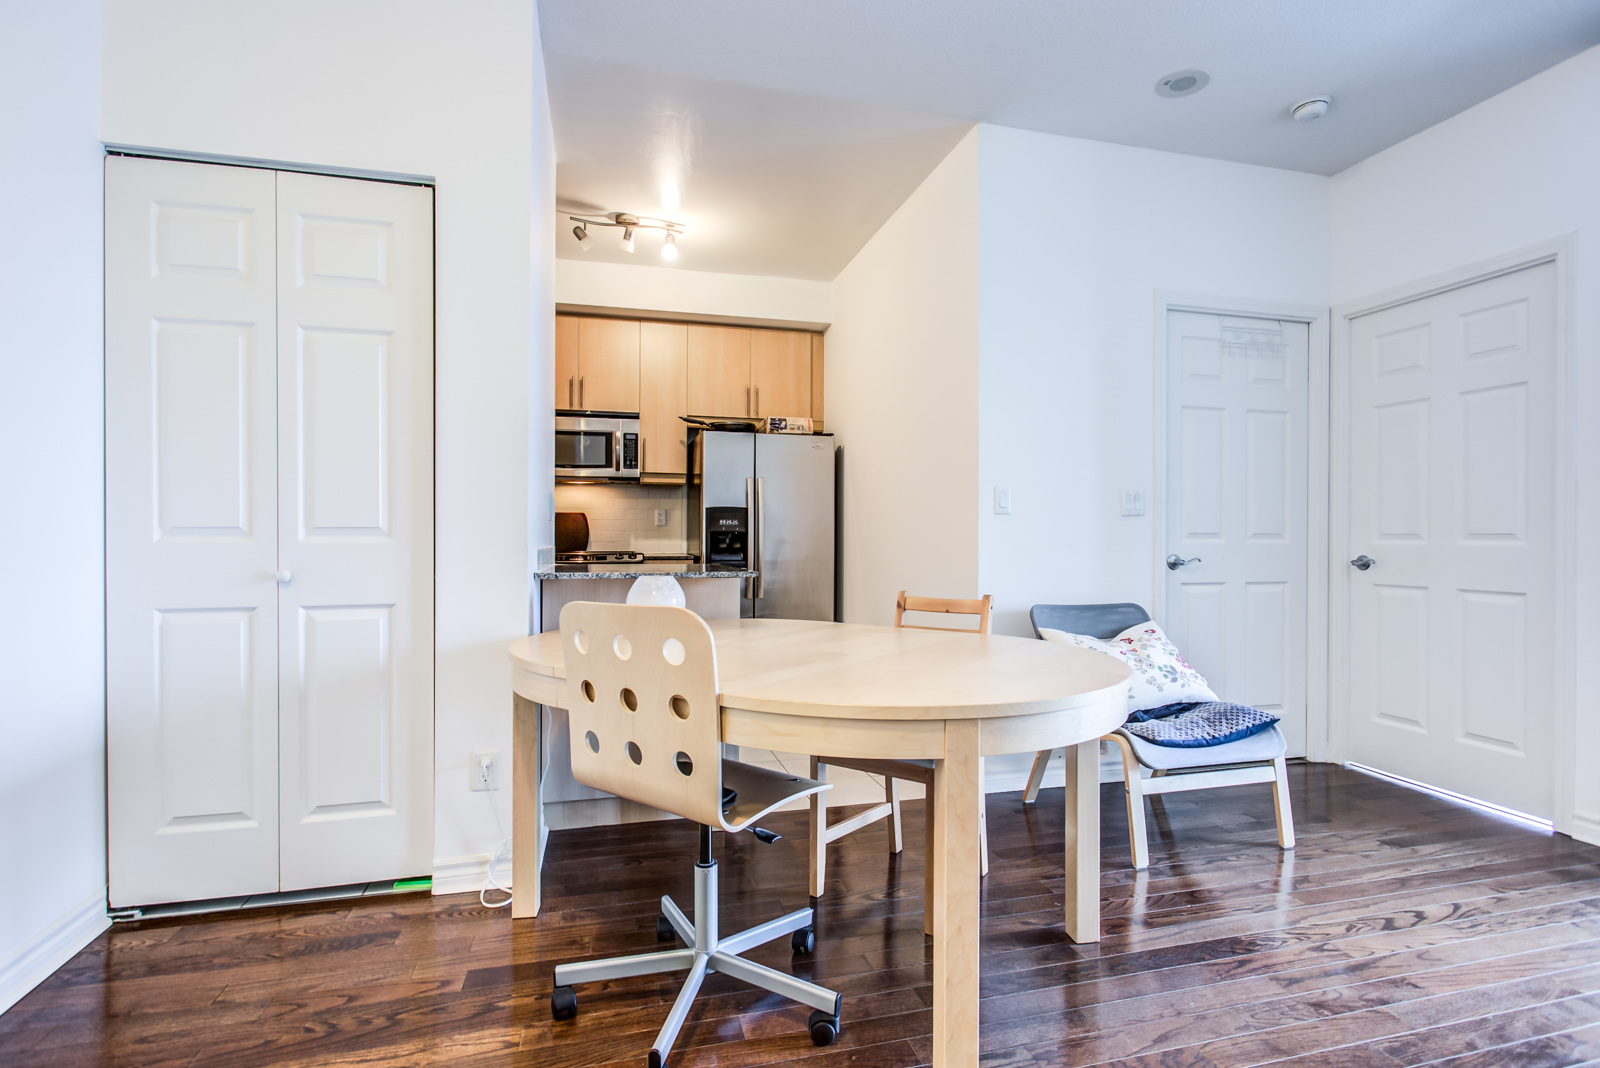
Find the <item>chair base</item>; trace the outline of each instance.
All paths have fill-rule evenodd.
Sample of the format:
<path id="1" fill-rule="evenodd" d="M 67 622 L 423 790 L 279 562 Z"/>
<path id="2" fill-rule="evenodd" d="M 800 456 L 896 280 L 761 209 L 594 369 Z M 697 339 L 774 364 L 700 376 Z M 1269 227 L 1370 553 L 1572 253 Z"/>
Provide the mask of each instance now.
<path id="1" fill-rule="evenodd" d="M 662 1068 L 707 973 L 719 971 L 749 984 L 812 1007 L 811 1033 L 814 1044 L 827 1045 L 840 1030 L 841 994 L 742 957 L 738 954 L 786 935 L 812 928 L 814 911 L 807 907 L 723 939 L 718 936 L 717 874 L 715 861 L 695 865 L 695 919 L 693 924 L 668 896 L 661 897 L 661 913 L 687 948 L 559 965 L 555 968 L 552 1008 L 559 1019 L 575 1013 L 575 1000 L 570 989 L 571 985 L 684 970 L 689 972 L 648 1056 L 651 1068 Z"/>

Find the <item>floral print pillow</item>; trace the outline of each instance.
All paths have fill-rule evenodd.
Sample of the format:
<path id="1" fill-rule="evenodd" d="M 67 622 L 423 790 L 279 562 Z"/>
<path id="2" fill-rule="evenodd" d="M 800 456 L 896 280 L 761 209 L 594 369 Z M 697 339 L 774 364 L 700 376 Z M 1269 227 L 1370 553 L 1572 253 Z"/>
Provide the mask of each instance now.
<path id="1" fill-rule="evenodd" d="M 1183 659 L 1174 645 L 1154 622 L 1144 622 L 1129 628 L 1107 641 L 1089 636 L 1042 628 L 1040 633 L 1047 640 L 1063 641 L 1122 659 L 1131 669 L 1129 711 L 1134 712 L 1182 702 L 1213 702 L 1220 699 L 1209 687 L 1204 677 Z"/>

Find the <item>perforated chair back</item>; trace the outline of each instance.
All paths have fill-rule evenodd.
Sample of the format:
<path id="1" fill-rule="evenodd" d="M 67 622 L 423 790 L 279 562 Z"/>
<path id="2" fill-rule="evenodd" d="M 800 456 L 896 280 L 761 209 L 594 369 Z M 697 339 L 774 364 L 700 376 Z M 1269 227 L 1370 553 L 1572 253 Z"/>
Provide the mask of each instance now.
<path id="1" fill-rule="evenodd" d="M 572 601 L 562 609 L 560 620 L 565 659 L 572 773 L 580 783 L 713 827 L 722 827 L 722 771 L 718 674 L 713 634 L 702 618 L 684 608 Z"/>
<path id="2" fill-rule="evenodd" d="M 989 633 L 989 626 L 992 595 L 985 595 L 977 599 L 955 599 L 916 597 L 908 596 L 905 590 L 898 593 L 894 627 L 908 629 L 961 631 L 984 634 Z M 907 611 L 918 612 L 978 616 L 976 628 L 935 627 L 922 625 L 905 624 L 902 619 Z"/>
<path id="3" fill-rule="evenodd" d="M 1150 621 L 1151 617 L 1142 606 L 1132 603 L 1063 605 L 1034 605 L 1029 613 L 1037 637 L 1042 637 L 1041 631 L 1046 628 L 1090 636 L 1106 640 L 1137 624 Z"/>

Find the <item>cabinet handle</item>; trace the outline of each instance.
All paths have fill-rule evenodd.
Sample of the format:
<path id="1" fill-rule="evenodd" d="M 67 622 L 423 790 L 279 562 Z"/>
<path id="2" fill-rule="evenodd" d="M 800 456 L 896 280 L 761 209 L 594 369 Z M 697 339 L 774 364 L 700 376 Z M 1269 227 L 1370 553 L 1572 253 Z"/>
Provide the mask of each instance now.
<path id="1" fill-rule="evenodd" d="M 754 414 L 758 417 L 760 413 L 759 392 L 759 387 L 755 387 L 754 394 L 755 401 L 754 408 Z"/>
<path id="2" fill-rule="evenodd" d="M 748 385 L 745 390 L 746 398 L 746 417 L 750 416 L 751 412 L 751 389 Z"/>
<path id="3" fill-rule="evenodd" d="M 573 376 L 569 376 L 568 403 L 569 410 L 574 406 L 574 380 Z"/>
<path id="4" fill-rule="evenodd" d="M 579 408 L 583 407 L 584 401 L 584 378 L 580 376 L 578 380 L 579 396 Z"/>

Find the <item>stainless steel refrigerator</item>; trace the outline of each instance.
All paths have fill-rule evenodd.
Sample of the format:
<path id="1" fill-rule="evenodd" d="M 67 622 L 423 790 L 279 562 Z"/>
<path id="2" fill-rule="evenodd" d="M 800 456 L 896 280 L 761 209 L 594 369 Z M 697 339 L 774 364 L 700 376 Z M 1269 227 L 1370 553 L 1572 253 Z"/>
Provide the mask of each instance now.
<path id="1" fill-rule="evenodd" d="M 747 617 L 835 620 L 835 456 L 832 436 L 743 433 L 692 429 L 689 439 L 688 533 L 689 551 L 705 559 L 708 546 L 707 509 L 745 509 L 748 564 L 761 574 L 743 584 L 740 615 Z"/>

